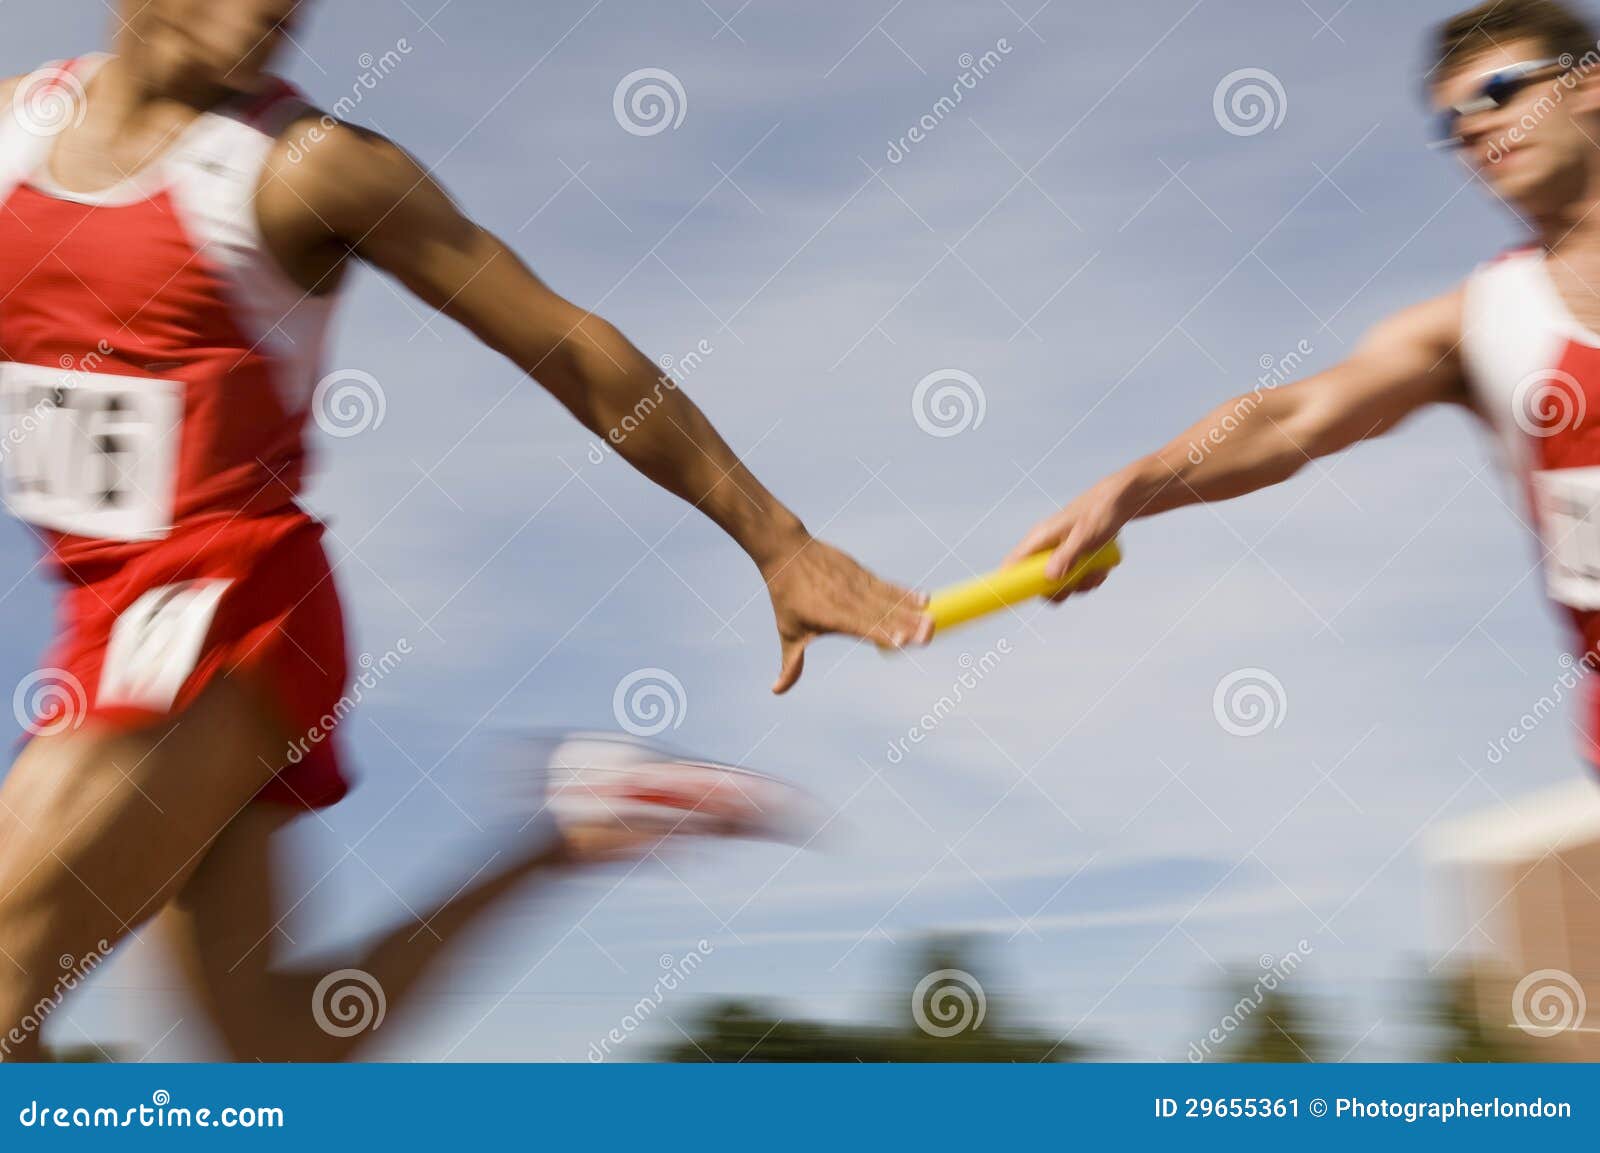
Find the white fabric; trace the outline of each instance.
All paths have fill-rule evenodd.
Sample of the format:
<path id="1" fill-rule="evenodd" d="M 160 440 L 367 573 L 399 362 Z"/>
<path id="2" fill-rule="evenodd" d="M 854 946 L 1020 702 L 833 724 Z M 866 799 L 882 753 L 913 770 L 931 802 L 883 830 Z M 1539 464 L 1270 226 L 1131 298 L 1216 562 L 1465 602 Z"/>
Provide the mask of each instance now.
<path id="1" fill-rule="evenodd" d="M 321 368 L 335 293 L 311 295 L 289 279 L 265 247 L 256 212 L 255 195 L 276 138 L 308 106 L 293 94 L 278 99 L 252 123 L 240 108 L 229 106 L 199 115 L 166 152 L 128 180 L 88 195 L 61 188 L 50 176 L 48 161 L 56 136 L 28 130 L 17 116 L 0 116 L 0 202 L 24 182 L 53 197 L 109 207 L 136 202 L 164 190 L 171 196 L 181 223 L 203 261 L 222 276 L 235 322 L 250 343 L 272 360 L 274 389 L 290 414 L 308 409 Z M 74 65 L 75 83 L 84 86 L 108 57 L 95 55 L 82 58 Z M 45 65 L 19 83 L 35 92 L 64 67 L 65 61 Z"/>
<path id="2" fill-rule="evenodd" d="M 1559 603 L 1582 609 L 1600 609 L 1600 468 L 1538 469 L 1537 438 L 1559 433 L 1582 419 L 1600 419 L 1600 413 L 1587 413 L 1589 403 L 1583 385 L 1560 367 L 1570 344 L 1600 347 L 1600 338 L 1576 320 L 1551 279 L 1541 250 L 1516 253 L 1476 270 L 1466 284 L 1462 347 L 1469 383 L 1478 406 L 1494 427 L 1506 463 L 1532 498 L 1544 547 L 1548 594 Z"/>
<path id="3" fill-rule="evenodd" d="M 0 456 L 9 511 L 23 522 L 83 537 L 126 541 L 158 539 L 172 526 L 183 396 L 180 383 L 153 378 L 138 378 L 0 362 L 0 416 L 4 427 Z"/>

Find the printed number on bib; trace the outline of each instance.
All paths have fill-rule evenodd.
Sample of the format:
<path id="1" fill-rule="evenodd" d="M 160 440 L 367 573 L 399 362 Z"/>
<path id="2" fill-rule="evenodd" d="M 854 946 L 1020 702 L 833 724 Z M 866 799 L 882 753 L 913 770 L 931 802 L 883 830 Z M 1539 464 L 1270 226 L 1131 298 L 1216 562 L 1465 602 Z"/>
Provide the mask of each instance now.
<path id="1" fill-rule="evenodd" d="M 131 541 L 162 537 L 172 526 L 178 440 L 183 411 L 182 385 L 172 381 L 103 375 L 4 362 L 0 367 L 0 400 L 4 414 L 3 463 L 7 505 L 17 518 L 41 527 L 88 538 Z"/>
<path id="2" fill-rule="evenodd" d="M 98 705 L 126 705 L 166 712 L 197 664 L 221 597 L 231 582 L 226 580 L 198 580 L 151 589 L 119 616 L 111 631 L 97 694 Z"/>
<path id="3" fill-rule="evenodd" d="M 1557 602 L 1578 609 L 1600 609 L 1600 466 L 1534 472 L 1531 478 L 1541 532 L 1548 555 L 1545 562 L 1549 595 Z"/>

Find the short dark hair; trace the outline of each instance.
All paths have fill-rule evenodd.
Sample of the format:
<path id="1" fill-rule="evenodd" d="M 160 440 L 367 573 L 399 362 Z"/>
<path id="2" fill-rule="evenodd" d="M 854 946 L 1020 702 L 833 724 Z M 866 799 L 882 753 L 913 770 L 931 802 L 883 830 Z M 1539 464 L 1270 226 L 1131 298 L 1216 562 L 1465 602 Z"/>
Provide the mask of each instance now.
<path id="1" fill-rule="evenodd" d="M 1487 0 L 1439 25 L 1436 33 L 1434 78 L 1465 60 L 1511 40 L 1528 39 L 1538 41 L 1548 57 L 1579 61 L 1594 52 L 1597 46 L 1596 34 L 1590 21 L 1572 5 L 1556 0 Z"/>

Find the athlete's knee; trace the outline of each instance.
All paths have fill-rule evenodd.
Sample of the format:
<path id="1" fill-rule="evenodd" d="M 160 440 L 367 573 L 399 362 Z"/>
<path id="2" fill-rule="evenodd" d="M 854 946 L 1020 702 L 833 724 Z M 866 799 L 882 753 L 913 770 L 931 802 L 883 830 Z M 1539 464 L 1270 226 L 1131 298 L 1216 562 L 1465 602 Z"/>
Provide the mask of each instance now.
<path id="1" fill-rule="evenodd" d="M 59 930 L 66 926 L 32 894 L 14 894 L 0 901 L 0 1060 L 27 1059 L 35 1053 L 44 1021 L 68 997 L 76 981 L 62 982 L 62 976 L 70 973 L 76 962 Z"/>
<path id="2" fill-rule="evenodd" d="M 0 979 L 0 1061 L 33 1059 L 39 1051 L 42 1033 L 48 1019 L 65 1001 L 70 991 L 57 981 L 45 981 L 41 964 L 25 962 L 17 958 L 17 964 Z M 26 972 L 21 967 L 25 964 L 30 964 Z"/>

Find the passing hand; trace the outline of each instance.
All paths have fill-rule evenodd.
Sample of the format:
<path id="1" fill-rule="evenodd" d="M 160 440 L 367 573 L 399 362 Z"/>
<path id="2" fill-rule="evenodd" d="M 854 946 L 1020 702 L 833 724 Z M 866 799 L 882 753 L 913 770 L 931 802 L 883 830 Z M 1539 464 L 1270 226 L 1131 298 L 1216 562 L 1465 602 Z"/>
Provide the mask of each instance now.
<path id="1" fill-rule="evenodd" d="M 802 676 L 806 646 L 820 635 L 838 634 L 857 637 L 888 647 L 926 644 L 932 635 L 933 623 L 922 612 L 927 597 L 877 578 L 844 553 L 823 542 L 807 537 L 762 571 L 771 599 L 782 648 L 781 669 L 771 691 L 782 695 Z"/>

